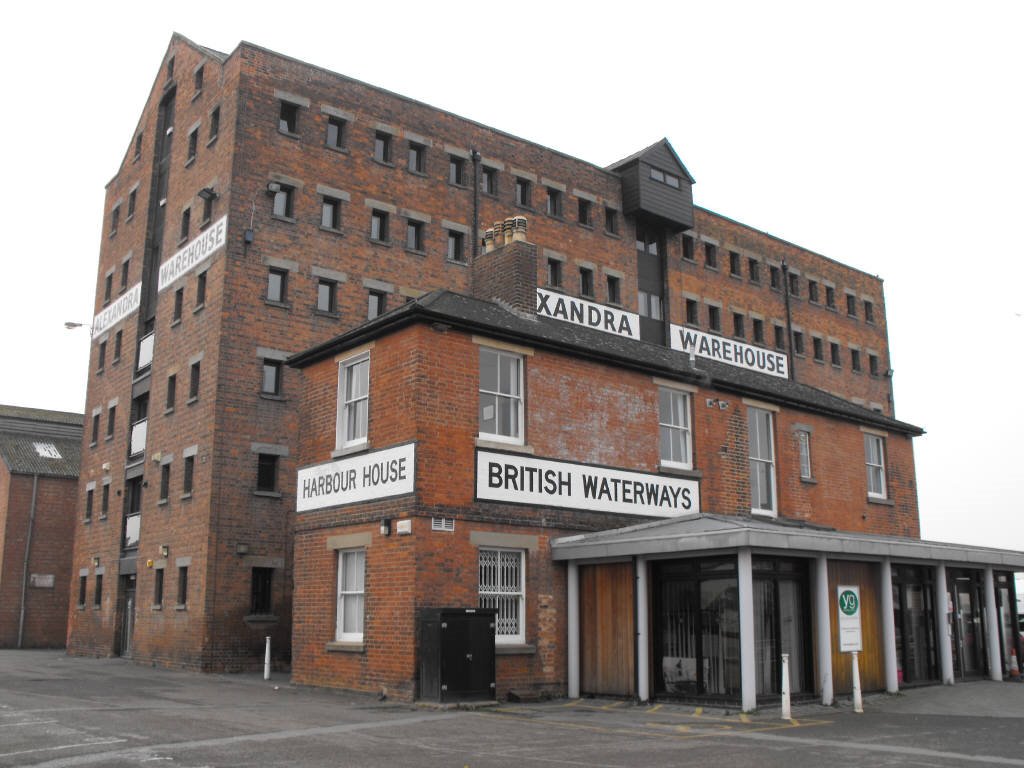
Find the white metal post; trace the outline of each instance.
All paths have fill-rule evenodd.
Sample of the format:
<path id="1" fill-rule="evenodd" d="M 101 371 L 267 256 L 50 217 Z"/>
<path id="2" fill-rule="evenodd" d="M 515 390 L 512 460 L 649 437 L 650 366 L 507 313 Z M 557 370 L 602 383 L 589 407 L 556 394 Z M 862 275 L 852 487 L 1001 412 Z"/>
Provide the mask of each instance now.
<path id="1" fill-rule="evenodd" d="M 998 617 L 994 581 L 994 575 L 992 567 L 985 567 L 984 572 L 985 610 L 985 625 L 990 679 L 994 681 L 1002 681 L 1003 677 L 1002 663 L 999 642 Z"/>
<path id="2" fill-rule="evenodd" d="M 892 588 L 892 570 L 889 558 L 885 558 L 880 562 L 881 617 L 883 640 L 883 646 L 884 668 L 887 693 L 894 694 L 899 692 L 898 665 L 896 643 L 894 608 Z"/>
<path id="3" fill-rule="evenodd" d="M 579 587 L 578 564 L 570 562 L 567 569 L 567 630 L 568 698 L 580 698 L 580 666 Z"/>
<path id="4" fill-rule="evenodd" d="M 637 557 L 635 562 L 636 574 L 636 599 L 637 603 L 636 618 L 637 625 L 635 634 L 637 646 L 637 696 L 640 703 L 650 700 L 649 683 L 650 674 L 649 647 L 648 585 L 647 570 L 647 560 L 643 557 Z"/>
<path id="5" fill-rule="evenodd" d="M 265 647 L 264 672 L 264 680 L 270 680 L 271 664 L 271 636 L 266 636 Z"/>
<path id="6" fill-rule="evenodd" d="M 863 713 L 863 707 L 859 669 L 858 656 L 858 651 L 851 652 L 852 660 L 853 705 L 855 713 Z"/>
<path id="7" fill-rule="evenodd" d="M 740 649 L 741 693 L 741 704 L 743 712 L 750 712 L 756 710 L 756 679 L 755 630 L 753 600 L 752 555 L 750 548 L 741 548 L 737 555 L 737 564 Z"/>
<path id="8" fill-rule="evenodd" d="M 833 696 L 831 622 L 829 595 L 828 564 L 826 555 L 816 557 L 814 575 L 814 596 L 817 657 L 819 672 L 819 682 L 822 704 L 827 707 L 833 704 Z"/>
<path id="9" fill-rule="evenodd" d="M 789 653 L 784 653 L 780 655 L 782 660 L 781 679 L 782 686 L 781 691 L 782 696 L 781 703 L 781 718 L 787 720 L 791 720 L 790 682 L 789 675 Z"/>
<path id="10" fill-rule="evenodd" d="M 953 685 L 954 681 L 951 636 L 950 638 L 951 627 L 948 610 L 948 603 L 950 598 L 947 592 L 946 569 L 944 563 L 938 563 L 935 567 L 935 594 L 934 598 L 936 627 L 941 678 L 944 685 Z"/>

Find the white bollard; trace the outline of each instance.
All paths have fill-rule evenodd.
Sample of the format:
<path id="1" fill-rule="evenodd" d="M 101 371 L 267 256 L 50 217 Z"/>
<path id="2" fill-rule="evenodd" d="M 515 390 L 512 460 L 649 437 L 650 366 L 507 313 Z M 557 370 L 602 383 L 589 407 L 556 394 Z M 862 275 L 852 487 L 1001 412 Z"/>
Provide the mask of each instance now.
<path id="1" fill-rule="evenodd" d="M 783 653 L 781 656 L 782 660 L 781 679 L 781 718 L 787 720 L 791 720 L 790 684 L 789 671 L 789 654 Z"/>
<path id="2" fill-rule="evenodd" d="M 861 686 L 859 673 L 858 654 L 856 651 L 852 651 L 852 669 L 853 697 L 854 713 L 863 713 L 863 705 L 861 691 Z"/>
<path id="3" fill-rule="evenodd" d="M 270 680 L 271 664 L 271 637 L 266 635 L 264 670 L 264 680 Z"/>

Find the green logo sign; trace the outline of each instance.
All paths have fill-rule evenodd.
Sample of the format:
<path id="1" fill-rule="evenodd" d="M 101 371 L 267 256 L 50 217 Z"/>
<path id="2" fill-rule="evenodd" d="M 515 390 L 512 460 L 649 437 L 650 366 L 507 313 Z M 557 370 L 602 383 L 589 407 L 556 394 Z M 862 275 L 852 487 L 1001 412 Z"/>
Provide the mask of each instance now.
<path id="1" fill-rule="evenodd" d="M 839 607 L 842 612 L 848 616 L 852 616 L 856 615 L 859 608 L 859 603 L 857 595 L 851 590 L 844 590 L 839 597 Z"/>

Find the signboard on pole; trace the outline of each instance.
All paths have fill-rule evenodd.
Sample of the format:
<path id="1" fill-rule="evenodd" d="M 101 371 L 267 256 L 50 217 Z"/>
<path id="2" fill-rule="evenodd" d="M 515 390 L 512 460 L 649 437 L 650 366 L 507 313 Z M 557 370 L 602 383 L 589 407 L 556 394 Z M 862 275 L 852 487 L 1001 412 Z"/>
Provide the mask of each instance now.
<path id="1" fill-rule="evenodd" d="M 857 652 L 862 651 L 862 640 L 859 586 L 845 585 L 839 585 L 837 589 L 838 611 L 839 651 L 844 652 Z"/>

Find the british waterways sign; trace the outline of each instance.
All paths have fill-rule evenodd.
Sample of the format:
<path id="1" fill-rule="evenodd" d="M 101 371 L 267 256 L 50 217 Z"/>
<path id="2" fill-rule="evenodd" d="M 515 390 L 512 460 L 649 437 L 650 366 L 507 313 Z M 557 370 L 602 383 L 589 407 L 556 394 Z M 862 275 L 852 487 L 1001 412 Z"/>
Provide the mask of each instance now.
<path id="1" fill-rule="evenodd" d="M 663 517 L 672 517 L 699 511 L 699 484 L 697 480 L 589 465 L 543 459 L 521 455 L 478 450 L 476 456 L 476 499 L 483 500 L 592 511 Z"/>

